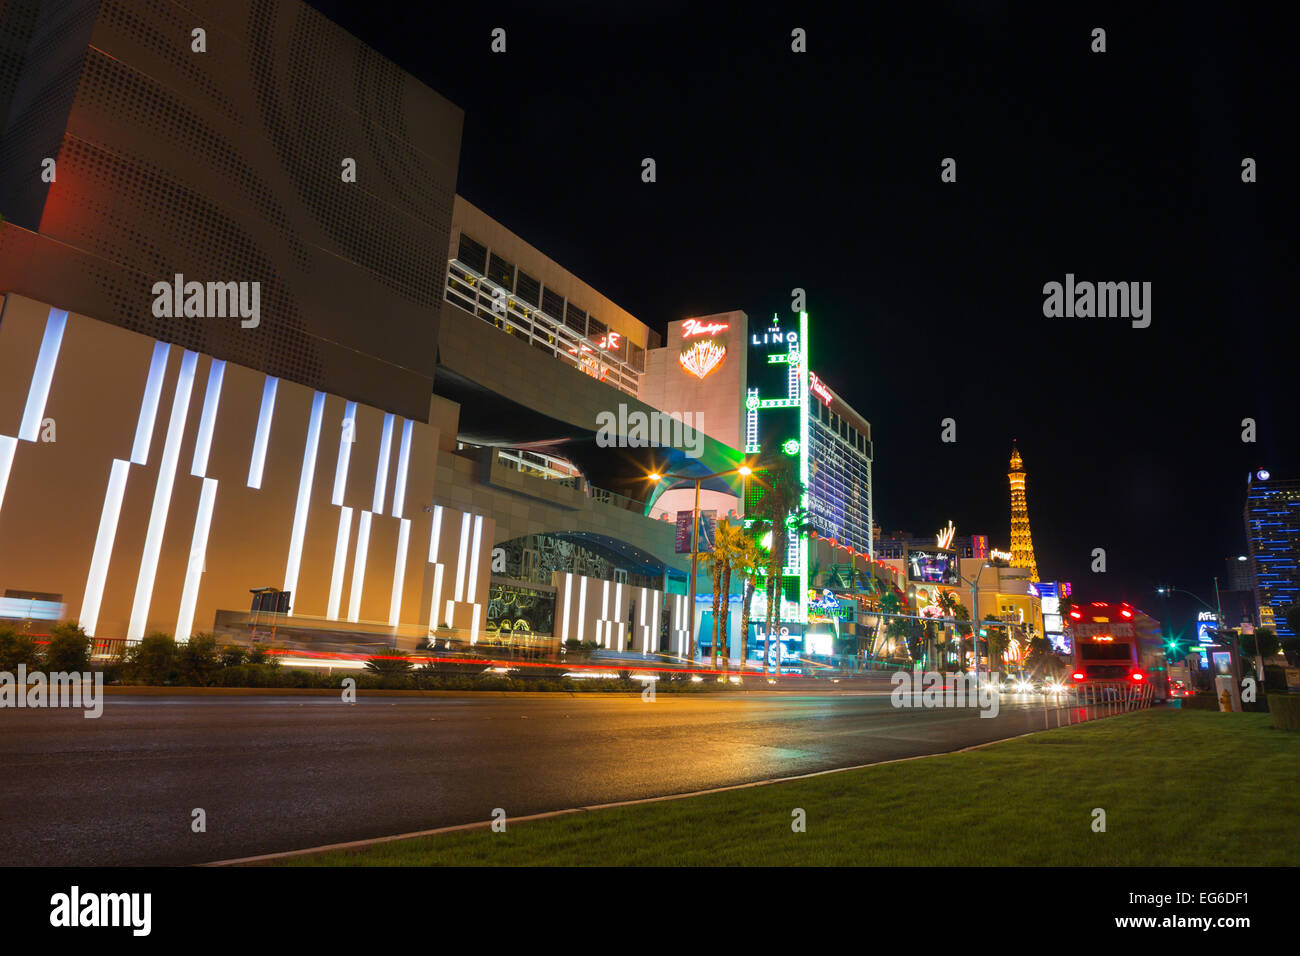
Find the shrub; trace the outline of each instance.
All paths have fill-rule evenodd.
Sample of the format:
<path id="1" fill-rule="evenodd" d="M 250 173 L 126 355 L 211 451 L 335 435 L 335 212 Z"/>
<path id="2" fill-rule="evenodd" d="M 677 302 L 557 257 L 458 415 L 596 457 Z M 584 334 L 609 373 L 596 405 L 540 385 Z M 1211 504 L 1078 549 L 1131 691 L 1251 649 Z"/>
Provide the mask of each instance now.
<path id="1" fill-rule="evenodd" d="M 165 633 L 157 632 L 147 636 L 128 652 L 129 674 L 134 681 L 145 684 L 167 684 L 174 683 L 178 680 L 177 648 L 172 636 Z"/>
<path id="2" fill-rule="evenodd" d="M 1190 697 L 1183 698 L 1181 702 L 1182 710 L 1206 710 L 1217 711 L 1221 708 L 1217 697 L 1212 691 L 1198 693 Z"/>
<path id="3" fill-rule="evenodd" d="M 15 672 L 20 664 L 32 669 L 40 666 L 40 655 L 39 648 L 34 639 L 29 635 L 18 631 L 8 624 L 0 622 L 0 670 Z"/>
<path id="4" fill-rule="evenodd" d="M 54 672 L 84 672 L 88 667 L 91 650 L 91 639 L 76 622 L 68 622 L 55 625 L 51 630 L 51 636 L 45 652 L 45 665 L 48 670 Z"/>
<path id="5" fill-rule="evenodd" d="M 1300 730 L 1300 695 L 1269 693 L 1267 698 L 1273 726 L 1278 729 L 1296 732 Z"/>
<path id="6" fill-rule="evenodd" d="M 228 645 L 222 649 L 220 656 L 220 662 L 222 667 L 233 667 L 241 665 L 247 661 L 247 653 L 245 648 L 239 645 Z"/>
<path id="7" fill-rule="evenodd" d="M 188 642 L 177 647 L 177 662 L 180 681 L 185 684 L 196 686 L 208 686 L 213 680 L 220 664 L 215 636 L 208 634 L 199 634 L 191 637 Z"/>

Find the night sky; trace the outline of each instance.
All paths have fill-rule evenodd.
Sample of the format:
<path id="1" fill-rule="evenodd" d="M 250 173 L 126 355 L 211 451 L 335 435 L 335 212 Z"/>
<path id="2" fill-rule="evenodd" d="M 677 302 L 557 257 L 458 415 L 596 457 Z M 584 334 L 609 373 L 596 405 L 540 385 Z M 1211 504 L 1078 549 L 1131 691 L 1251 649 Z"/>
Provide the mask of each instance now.
<path id="1" fill-rule="evenodd" d="M 1289 478 L 1297 469 L 1293 338 L 1296 238 L 1282 229 L 1298 159 L 1280 144 L 1295 120 L 1294 36 L 1274 14 L 1189 6 L 944 4 L 808 14 L 808 5 L 556 4 L 544 17 L 522 5 L 414 5 L 405 0 L 311 0 L 312 5 L 466 110 L 458 192 L 661 333 L 672 319 L 739 308 L 759 322 L 790 313 L 790 289 L 807 290 L 814 369 L 873 423 L 876 519 L 886 530 L 929 535 L 947 522 L 1009 547 L 1008 456 L 1016 438 L 1027 466 L 1030 516 L 1041 577 L 1071 580 L 1083 599 L 1128 600 L 1163 619 L 1167 610 L 1152 588 L 1163 581 L 1213 599 L 1212 576 L 1245 547 L 1242 514 L 1246 474 L 1258 465 Z M 1044 318 L 1043 283 L 1077 280 L 1152 282 L 1152 326 L 1135 330 L 1125 318 Z M 957 444 L 940 443 L 940 420 L 957 419 Z M 507 29 L 507 54 L 490 53 L 490 31 Z M 807 30 L 808 53 L 790 52 L 792 28 Z M 940 182 L 942 158 L 957 159 L 957 183 Z M 1106 548 L 1108 573 L 1089 572 L 1095 547 Z M 1092 28 L 1106 29 L 1107 53 L 1090 52 Z M 1256 159 L 1259 182 L 1241 182 L 1241 160 Z M 1258 443 L 1241 442 L 1244 417 L 1258 421 Z M 641 182 L 642 158 L 656 159 L 658 182 Z M 1195 604 L 1174 604 L 1173 623 L 1184 628 Z"/>

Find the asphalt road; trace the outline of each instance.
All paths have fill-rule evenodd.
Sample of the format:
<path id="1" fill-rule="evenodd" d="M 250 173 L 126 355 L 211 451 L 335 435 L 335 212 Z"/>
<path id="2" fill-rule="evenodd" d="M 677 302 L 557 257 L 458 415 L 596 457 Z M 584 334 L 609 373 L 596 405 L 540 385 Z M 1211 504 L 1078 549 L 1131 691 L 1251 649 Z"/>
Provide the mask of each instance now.
<path id="1" fill-rule="evenodd" d="M 1004 697 L 998 718 L 980 718 L 974 710 L 895 710 L 884 695 L 838 694 L 659 695 L 656 701 L 604 696 L 365 698 L 352 705 L 331 697 L 108 697 L 99 720 L 66 710 L 0 710 L 0 865 L 127 865 L 205 862 L 486 820 L 498 806 L 510 816 L 695 790 L 954 749 L 1044 728 L 1041 703 L 1017 706 Z M 195 807 L 206 812 L 206 833 L 193 833 L 190 824 Z"/>

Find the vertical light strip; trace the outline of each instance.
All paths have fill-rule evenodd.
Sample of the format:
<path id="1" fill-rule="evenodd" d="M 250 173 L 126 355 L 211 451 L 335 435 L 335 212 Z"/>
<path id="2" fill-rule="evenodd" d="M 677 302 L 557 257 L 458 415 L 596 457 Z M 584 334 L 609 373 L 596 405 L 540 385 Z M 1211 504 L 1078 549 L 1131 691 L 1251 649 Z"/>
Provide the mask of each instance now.
<path id="1" fill-rule="evenodd" d="M 605 648 L 609 650 L 610 644 L 609 611 L 610 583 L 607 579 L 603 581 L 601 618 L 598 626 L 597 639 Z"/>
<path id="2" fill-rule="evenodd" d="M 471 645 L 476 644 L 480 625 L 482 605 L 475 602 L 472 606 L 471 637 Z"/>
<path id="3" fill-rule="evenodd" d="M 657 652 L 659 649 L 658 644 L 660 632 L 662 605 L 662 595 L 657 589 L 653 592 L 655 596 L 655 605 L 653 619 L 653 628 L 650 640 L 651 652 Z"/>
<path id="4" fill-rule="evenodd" d="M 340 509 L 340 515 L 328 603 L 327 616 L 328 620 L 338 620 L 340 611 L 343 582 L 345 574 L 348 542 L 349 542 L 353 509 L 348 506 Z"/>
<path id="5" fill-rule="evenodd" d="M 178 463 L 198 355 L 196 352 L 186 350 L 183 354 L 166 435 L 143 553 L 127 634 L 127 640 L 136 641 L 143 639 L 147 620 Z"/>
<path id="6" fill-rule="evenodd" d="M 50 308 L 41 345 L 34 370 L 18 435 L 18 439 L 33 442 L 37 440 L 43 419 L 54 372 L 68 316 L 67 311 Z"/>
<path id="7" fill-rule="evenodd" d="M 386 413 L 384 420 L 376 476 L 372 510 L 376 514 L 382 515 L 384 507 L 385 495 L 389 465 L 391 453 L 393 426 L 395 416 L 391 413 Z"/>
<path id="8" fill-rule="evenodd" d="M 801 349 L 800 364 L 799 398 L 800 432 L 800 481 L 804 490 L 800 503 L 801 509 L 806 513 L 809 506 L 808 488 L 810 480 L 809 457 L 809 370 L 810 351 L 808 337 L 808 313 L 800 312 L 799 344 Z M 801 535 L 797 541 L 799 588 L 799 622 L 805 626 L 808 619 L 808 567 L 809 559 L 806 535 Z M 779 609 L 777 617 L 779 623 Z"/>
<path id="9" fill-rule="evenodd" d="M 217 412 L 224 378 L 225 362 L 214 358 L 210 365 L 206 390 L 200 418 L 191 471 L 192 476 L 201 478 L 205 477 L 215 425 L 215 419 Z"/>
<path id="10" fill-rule="evenodd" d="M 289 606 L 288 613 L 292 615 L 300 568 L 303 545 L 317 458 L 326 394 L 318 390 L 314 396 L 302 464 L 283 591 L 289 593 Z"/>
<path id="11" fill-rule="evenodd" d="M 127 461 L 115 459 L 112 464 L 82 605 L 79 623 L 88 635 L 94 635 L 103 594 L 130 465 Z"/>
<path id="12" fill-rule="evenodd" d="M 401 519 L 397 549 L 397 557 L 394 571 L 392 596 L 390 604 L 389 623 L 390 628 L 398 626 L 401 607 L 411 523 L 410 519 Z"/>
<path id="13" fill-rule="evenodd" d="M 0 435 L 0 510 L 2 510 L 8 483 L 17 446 L 17 439 L 13 437 Z"/>
<path id="14" fill-rule="evenodd" d="M 261 489 L 264 468 L 278 385 L 278 379 L 267 375 L 264 385 L 263 394 L 248 477 L 247 486 L 256 489 Z"/>
<path id="15" fill-rule="evenodd" d="M 206 553 L 218 484 L 216 479 L 204 477 L 198 506 L 174 639 L 178 643 L 187 643 L 191 635 L 201 577 L 205 569 Z"/>
<path id="16" fill-rule="evenodd" d="M 647 589 L 642 586 L 641 591 L 639 613 L 639 624 L 642 630 L 642 653 L 648 653 L 648 630 L 646 630 L 646 615 Z"/>
<path id="17" fill-rule="evenodd" d="M 573 575 L 570 573 L 565 573 L 564 578 L 564 613 L 562 623 L 562 641 L 566 643 L 569 639 L 572 586 Z"/>
<path id="18" fill-rule="evenodd" d="M 483 515 L 475 515 L 474 522 L 473 540 L 468 571 L 468 585 L 465 599 L 468 604 L 476 601 L 477 589 L 477 580 L 483 534 Z"/>
<path id="19" fill-rule="evenodd" d="M 367 557 L 372 515 L 370 511 L 363 511 L 360 517 L 351 587 L 348 618 L 349 622 L 357 622 L 359 617 Z"/>
<path id="20" fill-rule="evenodd" d="M 577 619 L 577 638 L 580 642 L 583 638 L 585 627 L 586 599 L 588 578 L 582 575 L 579 579 L 579 605 Z"/>
<path id="21" fill-rule="evenodd" d="M 398 518 L 403 517 L 411 445 L 413 430 L 413 422 L 409 419 L 404 421 L 393 496 L 392 516 Z"/>
<path id="22" fill-rule="evenodd" d="M 470 528 L 471 516 L 470 512 L 464 512 L 462 516 L 458 562 L 456 572 L 456 582 L 454 596 L 454 600 L 458 602 L 463 601 L 467 551 Z"/>
<path id="23" fill-rule="evenodd" d="M 437 563 L 441 540 L 441 527 L 444 507 L 436 504 L 433 508 L 433 516 L 428 557 L 428 563 Z"/>
<path id="24" fill-rule="evenodd" d="M 155 342 L 154 348 L 135 434 L 130 461 L 134 464 L 145 465 L 147 461 L 169 355 L 170 346 L 162 342 Z"/>
<path id="25" fill-rule="evenodd" d="M 341 435 L 333 490 L 332 503 L 336 506 L 342 506 L 350 459 L 351 447 L 355 440 L 357 402 L 347 402 L 341 426 Z"/>
<path id="26" fill-rule="evenodd" d="M 440 606 L 445 566 L 439 562 L 434 568 L 434 584 L 433 597 L 430 609 L 430 619 L 429 623 L 430 629 L 437 629 L 438 625 L 438 611 Z"/>
<path id="27" fill-rule="evenodd" d="M 625 622 L 621 613 L 621 606 L 622 582 L 618 582 L 615 588 L 614 605 L 617 618 L 617 648 L 619 652 L 623 651 L 624 626 Z"/>

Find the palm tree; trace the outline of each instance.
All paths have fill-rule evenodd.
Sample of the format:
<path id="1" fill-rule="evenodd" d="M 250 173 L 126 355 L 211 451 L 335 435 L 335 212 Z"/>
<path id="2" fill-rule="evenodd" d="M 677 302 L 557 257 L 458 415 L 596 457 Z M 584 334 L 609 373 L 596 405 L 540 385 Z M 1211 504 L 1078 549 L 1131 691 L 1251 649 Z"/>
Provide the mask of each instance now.
<path id="1" fill-rule="evenodd" d="M 956 608 L 961 606 L 959 601 L 953 591 L 948 591 L 939 593 L 935 601 L 944 618 L 954 618 L 956 615 Z M 960 671 L 962 665 L 961 652 L 959 649 L 959 657 L 958 668 Z"/>
<path id="2" fill-rule="evenodd" d="M 725 521 L 719 523 L 712 558 L 714 574 L 714 620 L 713 665 L 715 669 L 719 667 L 719 652 L 726 642 L 729 629 L 730 595 L 730 582 L 733 569 L 742 558 L 742 551 L 745 535 L 741 528 Z M 727 661 L 729 654 L 725 654 L 722 660 Z"/>
<path id="3" fill-rule="evenodd" d="M 739 537 L 734 559 L 735 569 L 742 577 L 742 596 L 740 630 L 740 671 L 743 673 L 747 656 L 747 637 L 751 614 L 752 599 L 756 589 L 756 571 L 766 563 L 767 556 L 754 531 L 742 531 Z"/>
<path id="4" fill-rule="evenodd" d="M 727 556 L 722 544 L 723 530 L 727 522 L 719 522 L 713 548 L 708 557 L 712 575 L 712 583 L 713 611 L 712 620 L 713 630 L 712 635 L 713 665 L 717 668 L 718 638 L 720 621 L 721 581 L 723 574 L 723 567 L 727 560 Z"/>
<path id="5" fill-rule="evenodd" d="M 984 620 L 982 629 L 986 631 L 986 640 L 989 656 L 989 668 L 991 673 L 1001 672 L 1004 655 L 1010 643 L 1010 636 L 1006 631 L 1002 622 L 992 614 L 987 614 Z"/>

